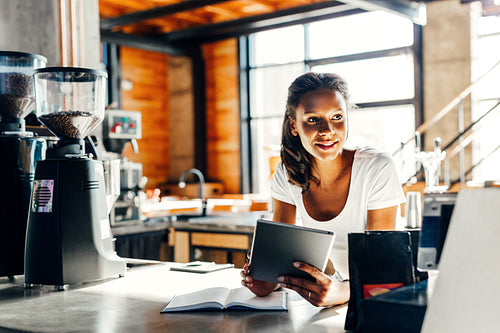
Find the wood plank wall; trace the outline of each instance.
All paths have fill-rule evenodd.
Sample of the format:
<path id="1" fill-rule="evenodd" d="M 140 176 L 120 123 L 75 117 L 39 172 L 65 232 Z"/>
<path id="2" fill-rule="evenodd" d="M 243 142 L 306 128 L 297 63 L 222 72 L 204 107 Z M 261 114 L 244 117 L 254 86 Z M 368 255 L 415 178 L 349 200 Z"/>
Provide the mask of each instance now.
<path id="1" fill-rule="evenodd" d="M 167 66 L 168 57 L 164 54 L 127 47 L 120 47 L 121 78 L 132 82 L 133 88 L 128 91 L 121 90 L 121 106 L 122 110 L 138 111 L 142 112 L 142 139 L 138 140 L 139 154 L 134 154 L 132 147 L 129 143 L 124 147 L 123 156 L 134 162 L 139 162 L 143 164 L 143 175 L 149 178 L 145 188 L 155 188 L 158 183 L 166 181 L 170 172 L 169 153 L 170 145 L 168 97 Z"/>
<path id="2" fill-rule="evenodd" d="M 182 139 L 177 135 L 172 136 L 172 126 L 184 131 L 192 128 L 192 124 L 177 125 L 170 122 L 176 119 L 192 123 L 192 105 L 192 92 L 188 89 L 191 77 L 179 77 L 190 64 L 183 59 L 169 57 L 163 54 L 126 47 L 120 47 L 121 78 L 132 81 L 133 87 L 130 91 L 121 91 L 122 110 L 142 111 L 143 138 L 138 140 L 139 154 L 135 155 L 130 144 L 126 145 L 123 154 L 128 160 L 143 163 L 143 175 L 149 178 L 146 188 L 155 188 L 159 183 L 176 180 L 179 176 L 179 172 L 188 168 L 189 161 L 194 161 L 194 149 L 192 141 L 187 138 Z M 239 107 L 237 41 L 234 39 L 205 45 L 203 49 L 206 69 L 206 92 L 207 136 L 206 140 L 195 140 L 194 144 L 207 144 L 207 164 L 206 177 L 209 181 L 222 182 L 224 186 L 224 193 L 235 194 L 240 193 L 240 156 Z M 182 116 L 177 114 L 181 109 L 178 104 L 186 104 L 182 111 Z M 173 66 L 172 76 L 168 66 Z M 184 150 L 181 155 L 178 151 L 179 147 Z M 171 93 L 173 101 L 169 101 Z"/>
<path id="3" fill-rule="evenodd" d="M 237 39 L 231 39 L 204 45 L 203 49 L 206 71 L 206 95 L 207 129 L 207 171 L 209 179 L 223 182 L 225 193 L 235 194 L 241 192 L 240 169 L 240 131 L 238 63 Z"/>

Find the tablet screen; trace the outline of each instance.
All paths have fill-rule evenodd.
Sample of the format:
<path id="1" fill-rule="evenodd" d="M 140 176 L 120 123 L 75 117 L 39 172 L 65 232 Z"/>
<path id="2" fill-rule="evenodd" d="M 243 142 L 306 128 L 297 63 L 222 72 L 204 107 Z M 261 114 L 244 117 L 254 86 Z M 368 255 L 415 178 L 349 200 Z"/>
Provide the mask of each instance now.
<path id="1" fill-rule="evenodd" d="M 249 271 L 251 276 L 255 279 L 278 283 L 277 278 L 280 276 L 292 276 L 304 278 L 310 280 L 314 280 L 310 275 L 292 266 L 294 261 L 301 261 L 316 267 L 324 272 L 334 240 L 334 236 L 333 232 L 309 228 L 282 223 L 262 220 L 258 220 L 254 233 L 252 245 Z"/>

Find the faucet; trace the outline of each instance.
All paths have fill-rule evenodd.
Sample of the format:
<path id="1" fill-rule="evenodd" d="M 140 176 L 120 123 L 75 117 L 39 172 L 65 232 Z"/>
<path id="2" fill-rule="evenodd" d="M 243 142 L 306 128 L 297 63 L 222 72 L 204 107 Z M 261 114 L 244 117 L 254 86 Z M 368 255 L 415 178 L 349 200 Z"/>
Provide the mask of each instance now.
<path id="1" fill-rule="evenodd" d="M 205 179 L 202 172 L 196 168 L 192 168 L 183 173 L 180 178 L 178 184 L 179 188 L 185 188 L 186 185 L 185 180 L 188 175 L 192 173 L 194 174 L 198 177 L 199 181 L 199 198 L 201 199 L 202 205 L 202 216 L 206 216 L 207 204 L 206 200 L 204 198 L 203 193 L 203 189 L 205 181 Z"/>
<path id="2" fill-rule="evenodd" d="M 417 150 L 415 154 L 416 161 L 424 168 L 424 172 L 425 184 L 424 192 L 429 193 L 437 193 L 445 191 L 447 189 L 446 186 L 439 186 L 439 179 L 441 163 L 444 159 L 446 155 L 446 152 L 441 150 L 440 146 L 441 142 L 441 138 L 437 136 L 434 140 L 434 148 L 432 152 L 428 152 Z"/>

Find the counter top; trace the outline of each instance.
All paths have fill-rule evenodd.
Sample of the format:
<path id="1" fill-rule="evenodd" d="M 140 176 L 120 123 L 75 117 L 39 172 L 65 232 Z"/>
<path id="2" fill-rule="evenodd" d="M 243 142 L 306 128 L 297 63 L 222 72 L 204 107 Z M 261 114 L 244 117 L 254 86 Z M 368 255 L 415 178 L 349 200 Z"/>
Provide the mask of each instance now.
<path id="1" fill-rule="evenodd" d="M 344 332 L 343 327 L 347 305 L 326 309 L 316 308 L 301 298 L 294 292 L 290 291 L 289 311 L 262 311 L 240 310 L 183 312 L 161 314 L 161 310 L 176 293 L 183 293 L 216 286 L 240 287 L 239 269 L 231 269 L 205 274 L 201 274 L 170 271 L 169 267 L 176 263 L 164 263 L 156 265 L 137 267 L 126 272 L 125 277 L 68 287 L 63 291 L 56 291 L 50 286 L 41 286 L 30 289 L 24 289 L 22 276 L 16 276 L 13 282 L 6 278 L 0 278 L 0 327 L 12 332 L 168 332 L 277 332 Z"/>
<path id="2" fill-rule="evenodd" d="M 133 224 L 112 227 L 113 236 L 120 236 L 130 234 L 144 233 L 158 231 L 167 229 L 171 227 L 177 230 L 205 230 L 217 232 L 230 232 L 253 233 L 257 219 L 261 218 L 266 215 L 261 212 L 246 212 L 248 213 L 217 214 L 200 217 L 194 217 L 184 220 L 180 220 L 170 217 L 166 217 L 161 221 L 141 222 Z"/>
<path id="3" fill-rule="evenodd" d="M 156 222 L 150 223 L 146 222 L 138 222 L 137 224 L 112 227 L 112 232 L 114 236 L 119 236 L 131 234 L 143 233 L 154 232 L 164 230 L 171 226 L 171 222 Z"/>

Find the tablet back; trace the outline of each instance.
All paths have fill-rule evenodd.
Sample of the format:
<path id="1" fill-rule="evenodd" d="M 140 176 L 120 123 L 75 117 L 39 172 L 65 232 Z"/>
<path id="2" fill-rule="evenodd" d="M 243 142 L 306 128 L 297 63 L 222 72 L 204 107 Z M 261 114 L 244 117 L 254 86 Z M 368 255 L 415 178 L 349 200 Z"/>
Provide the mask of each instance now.
<path id="1" fill-rule="evenodd" d="M 300 277 L 311 280 L 314 280 L 310 275 L 292 266 L 294 261 L 301 261 L 307 263 L 316 267 L 322 271 L 326 268 L 327 261 L 334 242 L 334 236 L 333 232 L 297 226 L 284 223 L 274 222 L 262 220 L 258 220 L 254 233 L 251 252 L 250 267 L 250 274 L 254 279 L 267 281 L 277 283 L 278 276 L 293 276 Z"/>

